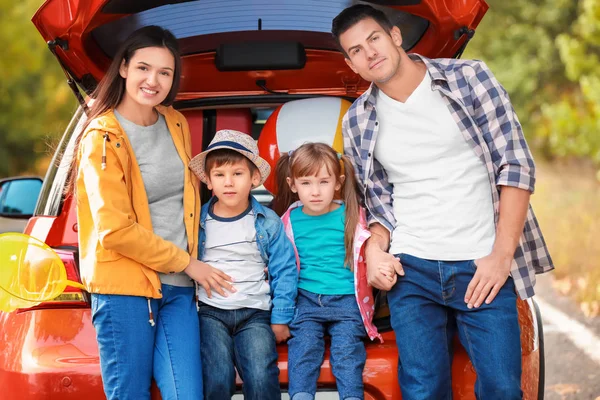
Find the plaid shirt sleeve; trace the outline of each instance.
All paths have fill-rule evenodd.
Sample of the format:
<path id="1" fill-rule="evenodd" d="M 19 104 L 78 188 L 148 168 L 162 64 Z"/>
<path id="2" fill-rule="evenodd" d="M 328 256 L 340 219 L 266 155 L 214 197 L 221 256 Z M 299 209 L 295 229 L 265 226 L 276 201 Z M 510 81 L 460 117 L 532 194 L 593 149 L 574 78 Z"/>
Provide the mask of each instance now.
<path id="1" fill-rule="evenodd" d="M 363 163 L 367 163 L 370 156 L 368 143 L 364 143 L 362 138 L 358 120 L 361 116 L 357 115 L 356 107 L 352 106 L 344 117 L 342 124 L 342 130 L 345 154 L 349 156 L 355 169 L 358 188 L 365 206 L 367 218 L 367 223 L 369 226 L 375 223 L 379 223 L 391 232 L 393 231 L 395 224 L 395 219 L 392 206 L 392 195 L 393 189 L 392 185 L 388 182 L 386 173 L 382 166 L 375 160 L 373 160 L 373 170 L 370 176 L 366 176 L 363 167 Z M 372 132 L 374 121 L 367 120 L 363 121 Z"/>
<path id="2" fill-rule="evenodd" d="M 358 190 L 361 195 L 361 197 L 364 192 L 364 187 L 362 165 L 358 150 L 356 148 L 353 144 L 356 139 L 351 138 L 351 129 L 349 126 L 349 118 L 347 113 L 344 117 L 342 121 L 342 131 L 344 150 L 344 154 L 349 157 L 355 171 L 355 177 L 357 182 Z"/>
<path id="3" fill-rule="evenodd" d="M 490 151 L 496 174 L 496 185 L 512 186 L 533 192 L 535 184 L 535 168 L 534 161 L 524 137 L 521 125 L 511 103 L 507 92 L 498 81 L 484 62 L 480 61 L 475 64 L 475 74 L 470 81 L 472 93 L 474 116 L 475 121 L 481 130 Z"/>

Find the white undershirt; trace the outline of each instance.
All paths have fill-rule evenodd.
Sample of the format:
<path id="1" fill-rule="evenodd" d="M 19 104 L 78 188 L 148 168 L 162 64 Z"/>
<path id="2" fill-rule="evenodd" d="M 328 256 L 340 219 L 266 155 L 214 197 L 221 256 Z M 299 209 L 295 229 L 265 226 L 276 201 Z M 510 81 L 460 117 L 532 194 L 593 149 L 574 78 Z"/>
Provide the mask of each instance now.
<path id="1" fill-rule="evenodd" d="M 266 280 L 265 269 L 266 265 L 261 256 L 256 237 L 255 218 L 253 212 L 250 208 L 239 216 L 231 218 L 223 218 L 216 216 L 210 209 L 204 227 L 206 234 L 202 261 L 226 273 L 234 279 L 236 292 L 223 296 L 214 291 L 210 299 L 202 286 L 198 285 L 198 299 L 205 303 L 221 309 L 231 310 L 243 308 L 251 308 L 265 310 L 270 310 L 271 305 L 270 286 Z"/>
<path id="2" fill-rule="evenodd" d="M 379 90 L 376 104 L 379 129 L 374 155 L 386 170 L 389 181 L 393 186 L 393 210 L 397 223 L 392 235 L 390 253 L 395 254 L 404 253 L 427 259 L 452 261 L 476 259 L 490 254 L 495 238 L 494 218 L 490 183 L 485 165 L 476 155 L 464 138 L 440 93 L 431 89 L 431 77 L 426 73 L 422 82 L 404 103 L 394 100 Z"/>

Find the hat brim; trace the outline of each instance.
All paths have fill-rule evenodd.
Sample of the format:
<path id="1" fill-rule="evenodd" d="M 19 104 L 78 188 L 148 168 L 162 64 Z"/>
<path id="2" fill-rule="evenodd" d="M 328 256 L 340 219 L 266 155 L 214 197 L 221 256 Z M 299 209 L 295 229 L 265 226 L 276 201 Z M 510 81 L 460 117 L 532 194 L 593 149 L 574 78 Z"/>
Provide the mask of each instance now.
<path id="1" fill-rule="evenodd" d="M 254 154 L 251 152 L 233 148 L 224 144 L 223 146 L 216 146 L 210 149 L 200 153 L 191 159 L 188 166 L 191 170 L 203 183 L 207 184 L 207 176 L 205 168 L 205 164 L 206 156 L 211 152 L 220 149 L 226 149 L 235 151 L 243 155 L 251 161 L 257 168 L 260 174 L 261 179 L 260 180 L 259 186 L 263 184 L 270 174 L 271 168 L 268 162 L 259 156 Z"/>

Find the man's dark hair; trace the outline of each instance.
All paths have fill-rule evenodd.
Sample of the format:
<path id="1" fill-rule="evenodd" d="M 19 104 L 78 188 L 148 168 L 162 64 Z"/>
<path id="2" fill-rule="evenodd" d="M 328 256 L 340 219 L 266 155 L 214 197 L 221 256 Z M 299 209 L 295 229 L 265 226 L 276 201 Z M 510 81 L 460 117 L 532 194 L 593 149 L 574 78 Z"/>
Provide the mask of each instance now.
<path id="1" fill-rule="evenodd" d="M 384 12 L 369 5 L 363 4 L 357 4 L 343 10 L 332 20 L 332 33 L 340 50 L 341 50 L 347 58 L 348 56 L 345 51 L 341 46 L 339 36 L 359 22 L 365 19 L 370 18 L 377 22 L 388 34 L 394 26 L 390 21 Z"/>

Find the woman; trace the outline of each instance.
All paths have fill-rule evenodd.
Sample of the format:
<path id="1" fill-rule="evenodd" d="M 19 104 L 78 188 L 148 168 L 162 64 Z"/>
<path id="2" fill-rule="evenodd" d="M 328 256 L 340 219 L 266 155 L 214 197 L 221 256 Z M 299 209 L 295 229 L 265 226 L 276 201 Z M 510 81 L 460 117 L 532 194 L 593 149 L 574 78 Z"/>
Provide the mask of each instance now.
<path id="1" fill-rule="evenodd" d="M 193 280 L 220 293 L 225 289 L 232 290 L 229 276 L 196 259 L 200 204 L 198 182 L 186 167 L 191 155 L 189 128 L 184 117 L 170 106 L 178 90 L 181 66 L 176 39 L 170 32 L 154 25 L 135 31 L 123 44 L 96 90 L 88 122 L 78 142 L 69 187 L 76 194 L 82 283 L 91 294 L 92 320 L 97 333 L 104 390 L 108 399 L 149 399 L 151 381 L 154 377 L 164 399 L 202 399 L 202 387 L 198 319 L 195 301 Z"/>

